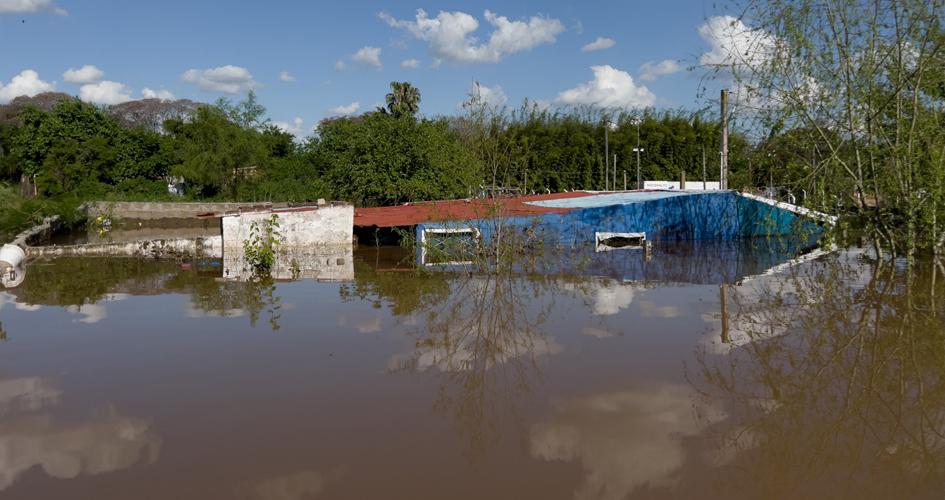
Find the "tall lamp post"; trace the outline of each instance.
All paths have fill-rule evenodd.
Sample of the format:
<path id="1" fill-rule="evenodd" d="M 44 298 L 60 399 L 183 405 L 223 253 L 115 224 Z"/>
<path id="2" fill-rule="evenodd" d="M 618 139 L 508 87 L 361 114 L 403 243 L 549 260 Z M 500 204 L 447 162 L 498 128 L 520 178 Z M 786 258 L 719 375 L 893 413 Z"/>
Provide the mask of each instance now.
<path id="1" fill-rule="evenodd" d="M 614 168 L 613 177 L 610 179 L 610 167 L 609 160 L 610 162 L 609 145 L 609 131 L 617 129 L 617 124 L 610 121 L 610 119 L 605 117 L 604 121 L 605 131 L 605 182 L 604 191 L 607 191 L 609 186 L 616 190 L 616 158 L 614 161 Z"/>
<path id="2" fill-rule="evenodd" d="M 631 150 L 636 153 L 637 163 L 636 175 L 637 177 L 637 189 L 642 189 L 641 173 L 640 160 L 640 155 L 644 150 L 640 144 L 640 132 L 641 118 L 635 118 L 634 122 L 637 128 L 637 146 Z"/>

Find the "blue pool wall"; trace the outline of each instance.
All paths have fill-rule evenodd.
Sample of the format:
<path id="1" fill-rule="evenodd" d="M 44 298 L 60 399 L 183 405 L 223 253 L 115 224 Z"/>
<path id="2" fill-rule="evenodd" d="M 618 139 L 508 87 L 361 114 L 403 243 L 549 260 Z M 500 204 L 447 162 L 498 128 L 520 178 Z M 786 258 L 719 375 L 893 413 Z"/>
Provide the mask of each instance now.
<path id="1" fill-rule="evenodd" d="M 416 227 L 418 241 L 424 229 L 471 227 L 477 228 L 485 242 L 490 242 L 498 230 L 526 233 L 548 245 L 573 246 L 594 243 L 595 232 L 645 232 L 647 240 L 662 241 L 734 240 L 759 237 L 807 237 L 821 234 L 822 228 L 817 224 L 790 211 L 742 196 L 734 191 L 704 193 L 674 193 L 663 197 L 649 196 L 635 201 L 631 198 L 621 203 L 600 205 L 599 197 L 588 197 L 585 203 L 592 206 L 577 208 L 565 213 L 549 213 L 530 216 L 423 223 Z M 568 202 L 580 202 L 581 197 Z"/>

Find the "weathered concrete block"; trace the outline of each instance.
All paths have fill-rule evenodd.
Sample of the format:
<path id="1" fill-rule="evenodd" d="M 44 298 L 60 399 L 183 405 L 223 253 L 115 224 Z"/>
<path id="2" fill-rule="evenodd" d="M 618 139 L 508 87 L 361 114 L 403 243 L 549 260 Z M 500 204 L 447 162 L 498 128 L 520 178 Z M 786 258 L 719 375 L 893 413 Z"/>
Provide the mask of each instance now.
<path id="1" fill-rule="evenodd" d="M 279 232 L 282 236 L 281 246 L 288 248 L 304 248 L 329 245 L 348 246 L 352 245 L 354 208 L 350 205 L 337 204 L 328 206 L 279 209 L 228 214 L 222 217 L 222 228 L 224 253 L 242 253 L 243 242 L 249 240 L 253 223 L 260 225 L 267 223 L 272 215 L 278 216 Z"/>

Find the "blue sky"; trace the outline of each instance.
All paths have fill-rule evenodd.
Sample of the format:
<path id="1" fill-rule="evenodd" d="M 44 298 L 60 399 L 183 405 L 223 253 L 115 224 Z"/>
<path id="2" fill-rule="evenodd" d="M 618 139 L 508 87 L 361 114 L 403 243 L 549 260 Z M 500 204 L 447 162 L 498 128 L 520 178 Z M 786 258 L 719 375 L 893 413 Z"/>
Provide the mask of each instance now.
<path id="1" fill-rule="evenodd" d="M 661 2 L 425 2 L 260 2 L 250 7 L 222 1 L 164 1 L 160 5 L 122 0 L 0 0 L 0 104 L 19 94 L 55 89 L 104 105 L 149 96 L 187 98 L 209 103 L 222 96 L 238 99 L 250 88 L 255 88 L 271 119 L 306 134 L 324 116 L 369 110 L 382 102 L 390 81 L 410 81 L 422 91 L 421 112 L 427 115 L 455 114 L 474 80 L 481 82 L 484 96 L 515 107 L 525 98 L 552 105 L 583 104 L 621 108 L 652 106 L 697 108 L 707 104 L 697 97 L 700 73 L 686 70 L 725 48 L 723 43 L 712 39 L 711 20 L 731 12 L 715 11 L 712 2 L 701 0 L 669 0 Z"/>

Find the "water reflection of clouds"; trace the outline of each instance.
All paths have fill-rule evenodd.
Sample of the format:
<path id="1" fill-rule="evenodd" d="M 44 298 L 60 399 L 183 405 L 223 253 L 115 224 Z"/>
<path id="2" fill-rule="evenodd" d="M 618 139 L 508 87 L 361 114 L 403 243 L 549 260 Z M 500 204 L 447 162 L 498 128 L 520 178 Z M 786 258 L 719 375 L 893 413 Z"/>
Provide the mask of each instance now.
<path id="1" fill-rule="evenodd" d="M 277 476 L 260 481 L 248 489 L 246 496 L 259 500 L 309 500 L 321 496 L 325 491 L 329 483 L 341 479 L 345 474 L 346 468 L 340 467 L 326 473 L 314 470 L 308 470 Z"/>
<path id="2" fill-rule="evenodd" d="M 594 327 L 583 327 L 580 334 L 597 338 L 608 338 L 616 336 L 614 333 L 606 329 Z"/>
<path id="3" fill-rule="evenodd" d="M 19 410 L 35 411 L 57 403 L 61 392 L 46 380 L 40 377 L 21 377 L 17 378 L 0 380 L 0 415 Z"/>
<path id="4" fill-rule="evenodd" d="M 224 317 L 240 317 L 248 315 L 248 311 L 242 308 L 225 308 L 213 310 L 208 310 L 197 306 L 192 302 L 185 303 L 184 312 L 187 318 Z"/>
<path id="5" fill-rule="evenodd" d="M 350 327 L 361 333 L 376 333 L 381 331 L 382 327 L 382 318 L 380 315 L 376 315 L 366 318 L 352 318 L 344 314 L 339 314 L 337 321 L 338 326 L 345 327 Z"/>
<path id="6" fill-rule="evenodd" d="M 440 347 L 418 347 L 416 351 L 409 355 L 398 354 L 391 357 L 388 363 L 389 370 L 395 371 L 407 368 L 418 371 L 425 371 L 431 368 L 435 368 L 442 372 L 458 372 L 470 370 L 476 361 L 477 355 L 477 348 L 474 335 L 464 336 L 463 341 L 448 348 Z M 486 359 L 485 369 L 509 362 L 521 357 L 537 357 L 562 353 L 564 348 L 552 337 L 534 337 L 523 334 L 509 335 L 509 339 Z"/>
<path id="7" fill-rule="evenodd" d="M 65 307 L 65 309 L 71 313 L 84 316 L 76 321 L 89 324 L 94 324 L 99 322 L 107 317 L 107 311 L 105 303 L 126 300 L 131 295 L 123 293 L 114 293 L 103 296 L 101 300 L 93 304 L 87 304 L 79 306 L 75 305 Z"/>
<path id="8" fill-rule="evenodd" d="M 656 386 L 602 394 L 565 402 L 557 407 L 550 418 L 532 426 L 530 438 L 532 456 L 549 461 L 580 461 L 585 471 L 584 482 L 574 495 L 576 499 L 618 500 L 624 498 L 642 486 L 672 486 L 675 481 L 674 472 L 680 468 L 686 459 L 682 438 L 699 434 L 702 423 L 693 412 L 693 392 L 688 387 L 674 384 L 661 384 Z M 710 420 L 720 420 L 723 416 L 718 412 Z"/>
<path id="9" fill-rule="evenodd" d="M 564 289 L 579 291 L 589 302 L 593 316 L 604 316 L 615 315 L 621 310 L 628 308 L 634 300 L 635 290 L 630 285 L 595 281 L 589 281 L 578 287 L 571 284 L 565 284 Z"/>
<path id="10" fill-rule="evenodd" d="M 36 311 L 42 307 L 37 304 L 26 304 L 17 301 L 15 295 L 0 291 L 0 310 L 2 310 L 6 304 L 12 304 L 15 309 L 23 311 Z"/>
<path id="11" fill-rule="evenodd" d="M 10 487 L 20 475 L 38 465 L 49 476 L 60 479 L 71 479 L 83 474 L 99 474 L 127 468 L 144 458 L 151 464 L 156 460 L 160 451 L 161 441 L 151 430 L 148 420 L 122 416 L 112 407 L 86 421 L 60 421 L 52 413 L 39 411 L 56 405 L 61 392 L 44 379 L 32 377 L 0 381 L 0 404 L 12 413 L 0 420 L 0 490 Z"/>
<path id="12" fill-rule="evenodd" d="M 676 318 L 682 316 L 682 310 L 677 306 L 662 306 L 651 300 L 644 299 L 637 302 L 644 317 L 663 318 L 663 319 Z"/>

